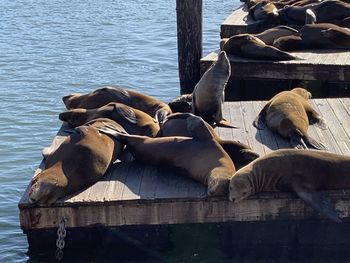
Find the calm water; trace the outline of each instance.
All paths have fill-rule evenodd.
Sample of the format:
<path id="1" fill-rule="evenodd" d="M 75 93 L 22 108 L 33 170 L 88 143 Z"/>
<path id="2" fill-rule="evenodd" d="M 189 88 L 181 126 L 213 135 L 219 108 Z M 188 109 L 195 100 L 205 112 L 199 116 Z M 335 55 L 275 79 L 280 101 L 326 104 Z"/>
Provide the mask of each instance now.
<path id="1" fill-rule="evenodd" d="M 179 94 L 179 87 L 177 67 L 177 52 L 175 0 L 148 1 L 94 0 L 0 0 L 0 7 L 0 151 L 0 262 L 22 262 L 27 260 L 27 241 L 19 226 L 17 203 L 41 159 L 41 149 L 49 144 L 60 126 L 57 115 L 64 109 L 61 97 L 72 92 L 87 92 L 99 86 L 107 84 L 118 84 L 128 86 L 167 101 Z M 204 55 L 218 47 L 220 24 L 233 8 L 239 5 L 238 0 L 204 0 Z"/>

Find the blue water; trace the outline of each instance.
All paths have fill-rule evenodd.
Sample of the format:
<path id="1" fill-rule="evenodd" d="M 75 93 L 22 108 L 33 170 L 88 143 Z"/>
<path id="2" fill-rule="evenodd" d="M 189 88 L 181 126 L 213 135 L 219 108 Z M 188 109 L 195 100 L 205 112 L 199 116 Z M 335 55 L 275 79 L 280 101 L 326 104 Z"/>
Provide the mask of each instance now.
<path id="1" fill-rule="evenodd" d="M 124 85 L 167 101 L 179 94 L 177 59 L 176 19 L 175 0 L 147 1 L 135 0 L 129 1 L 113 0 L 0 0 L 0 7 L 0 232 L 0 262 L 25 262 L 28 258 L 26 254 L 28 246 L 27 241 L 20 228 L 17 204 L 24 190 L 41 160 L 41 149 L 49 144 L 60 126 L 58 115 L 64 108 L 61 97 L 73 92 L 87 92 L 101 85 L 110 84 Z M 204 0 L 204 55 L 218 47 L 220 24 L 231 11 L 240 4 L 237 0 Z"/>

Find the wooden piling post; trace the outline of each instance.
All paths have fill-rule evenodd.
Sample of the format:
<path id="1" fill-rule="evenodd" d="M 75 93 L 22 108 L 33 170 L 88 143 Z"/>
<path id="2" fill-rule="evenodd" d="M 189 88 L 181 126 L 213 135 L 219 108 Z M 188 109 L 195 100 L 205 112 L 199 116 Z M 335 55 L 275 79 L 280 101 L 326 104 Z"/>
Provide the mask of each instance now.
<path id="1" fill-rule="evenodd" d="M 176 0 L 177 20 L 177 29 L 178 51 L 178 57 L 179 75 L 181 91 L 181 94 L 191 93 L 200 78 L 200 60 L 202 56 L 202 0 Z"/>

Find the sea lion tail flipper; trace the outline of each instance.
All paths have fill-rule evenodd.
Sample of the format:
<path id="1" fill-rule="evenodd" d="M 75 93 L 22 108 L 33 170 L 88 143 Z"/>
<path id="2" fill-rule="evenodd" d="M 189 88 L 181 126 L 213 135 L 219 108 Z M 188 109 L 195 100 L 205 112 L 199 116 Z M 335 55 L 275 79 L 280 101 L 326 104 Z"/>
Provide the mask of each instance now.
<path id="1" fill-rule="evenodd" d="M 253 122 L 253 126 L 256 127 L 256 128 L 261 130 L 266 128 L 266 110 L 268 106 L 268 104 L 266 104 L 263 109 L 262 109 L 258 115 L 254 120 Z"/>
<path id="2" fill-rule="evenodd" d="M 202 118 L 198 116 L 192 115 L 187 118 L 187 128 L 191 136 L 195 139 L 204 140 L 213 139 L 213 136 L 205 124 Z"/>
<path id="3" fill-rule="evenodd" d="M 296 184 L 293 185 L 294 190 L 297 195 L 308 204 L 317 211 L 331 220 L 338 223 L 342 222 L 337 212 L 327 198 L 323 193 L 317 192 L 311 189 L 310 188 L 296 183 Z"/>
<path id="4" fill-rule="evenodd" d="M 326 130 L 328 127 L 325 121 L 325 119 L 318 115 L 316 116 L 313 115 L 309 117 L 309 123 L 312 125 L 314 125 L 323 130 Z"/>
<path id="5" fill-rule="evenodd" d="M 293 148 L 300 149 L 308 149 L 307 145 L 304 140 L 303 138 L 304 137 L 299 134 L 296 133 L 294 134 L 290 137 L 290 143 Z"/>
<path id="6" fill-rule="evenodd" d="M 222 127 L 233 128 L 238 129 L 239 127 L 232 125 L 230 122 L 223 118 L 223 119 L 216 123 L 217 126 Z"/>
<path id="7" fill-rule="evenodd" d="M 317 141 L 311 137 L 309 136 L 305 136 L 304 139 L 306 144 L 313 148 L 320 150 L 328 150 L 328 147 L 322 143 Z"/>
<path id="8" fill-rule="evenodd" d="M 165 110 L 161 108 L 162 109 L 158 109 L 155 114 L 155 118 L 156 122 L 161 123 L 163 123 L 166 118 L 168 114 L 166 110 L 165 112 Z"/>

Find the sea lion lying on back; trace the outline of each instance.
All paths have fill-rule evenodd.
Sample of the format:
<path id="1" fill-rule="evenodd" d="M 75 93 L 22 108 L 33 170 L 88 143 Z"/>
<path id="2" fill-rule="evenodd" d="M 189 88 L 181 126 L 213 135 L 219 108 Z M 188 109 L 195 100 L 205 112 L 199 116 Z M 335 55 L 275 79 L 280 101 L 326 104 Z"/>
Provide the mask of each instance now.
<path id="1" fill-rule="evenodd" d="M 300 88 L 296 88 L 290 91 L 283 91 L 274 96 L 263 108 L 253 123 L 256 128 L 260 129 L 264 129 L 266 124 L 271 130 L 276 132 L 285 138 L 289 138 L 292 146 L 296 148 L 307 148 L 307 145 L 317 149 L 328 149 L 323 144 L 316 141 L 307 134 L 309 123 L 316 124 L 321 128 L 325 128 L 325 123 L 319 114 L 313 109 L 308 100 L 312 96 L 307 90 Z"/>
<path id="2" fill-rule="evenodd" d="M 230 62 L 227 57 L 226 53 L 222 51 L 219 53 L 217 61 L 213 63 L 211 67 L 205 72 L 195 87 L 192 94 L 191 99 L 192 97 L 191 111 L 192 113 L 201 117 L 210 124 L 214 124 L 227 127 L 234 127 L 227 122 L 223 117 L 222 110 L 222 105 L 224 101 L 224 91 L 231 74 L 231 69 Z"/>
<path id="3" fill-rule="evenodd" d="M 178 169 L 191 178 L 200 182 L 208 187 L 208 195 L 219 196 L 228 194 L 228 183 L 235 171 L 235 166 L 230 158 L 220 145 L 213 137 L 201 118 L 196 116 L 191 116 L 187 118 L 187 128 L 193 138 L 176 136 L 177 137 L 164 137 L 152 138 L 144 136 L 129 135 L 121 133 L 112 129 L 102 128 L 101 131 L 110 134 L 123 143 L 126 143 L 127 147 L 134 156 L 136 160 L 146 164 L 158 166 L 164 166 Z"/>
<path id="4" fill-rule="evenodd" d="M 82 126 L 77 127 L 62 143 L 57 149 L 46 157 L 44 170 L 35 176 L 32 180 L 29 192 L 29 201 L 33 203 L 37 203 L 41 205 L 50 205 L 56 202 L 60 198 L 64 197 L 79 191 L 101 179 L 105 173 L 110 164 L 115 161 L 124 148 L 124 144 L 115 140 L 109 136 L 99 132 L 97 128 L 100 128 L 107 124 L 121 131 L 125 131 L 122 127 L 113 121 L 108 119 L 96 119 Z"/>
<path id="5" fill-rule="evenodd" d="M 68 110 L 72 109 L 81 108 L 90 109 L 102 107 L 108 103 L 113 102 L 123 103 L 124 104 L 144 112 L 155 118 L 159 122 L 165 119 L 166 115 L 171 114 L 172 112 L 169 106 L 165 103 L 155 98 L 138 92 L 117 87 L 106 86 L 84 95 L 80 94 L 73 94 L 63 97 L 63 101 L 65 105 Z"/>
<path id="6" fill-rule="evenodd" d="M 316 191 L 329 190 L 341 190 L 350 188 L 350 157 L 327 152 L 298 150 L 292 149 L 285 149 L 272 152 L 264 156 L 260 157 L 248 165 L 237 171 L 230 181 L 229 192 L 230 200 L 237 202 L 257 193 L 261 192 L 282 191 L 293 192 L 319 212 L 334 221 L 340 222 L 337 213 L 322 194 Z"/>
<path id="7" fill-rule="evenodd" d="M 159 131 L 159 124 L 150 116 L 142 111 L 133 108 L 123 104 L 119 103 L 112 102 L 97 109 L 85 109 L 77 108 L 60 114 L 59 117 L 60 120 L 65 121 L 75 127 L 82 125 L 87 122 L 94 119 L 99 118 L 108 118 L 115 121 L 123 127 L 129 134 L 143 135 L 155 137 Z"/>
<path id="8" fill-rule="evenodd" d="M 219 137 L 215 131 L 209 124 L 204 121 L 205 125 L 213 137 L 222 147 L 230 157 L 233 162 L 236 166 L 243 166 L 249 163 L 260 156 L 255 152 L 247 145 L 244 144 L 237 141 L 227 140 L 223 140 Z M 178 136 L 191 137 L 190 131 L 187 128 L 187 118 L 194 116 L 189 113 L 176 113 L 174 114 L 168 115 L 166 120 L 162 124 L 160 128 L 159 137 L 165 137 Z"/>
<path id="9" fill-rule="evenodd" d="M 247 34 L 241 34 L 230 37 L 229 40 L 223 45 L 222 49 L 229 54 L 236 55 L 244 58 L 255 59 L 278 61 L 299 59 L 299 58 L 288 53 L 280 50 L 277 48 L 266 44 L 258 38 L 253 35 Z"/>

